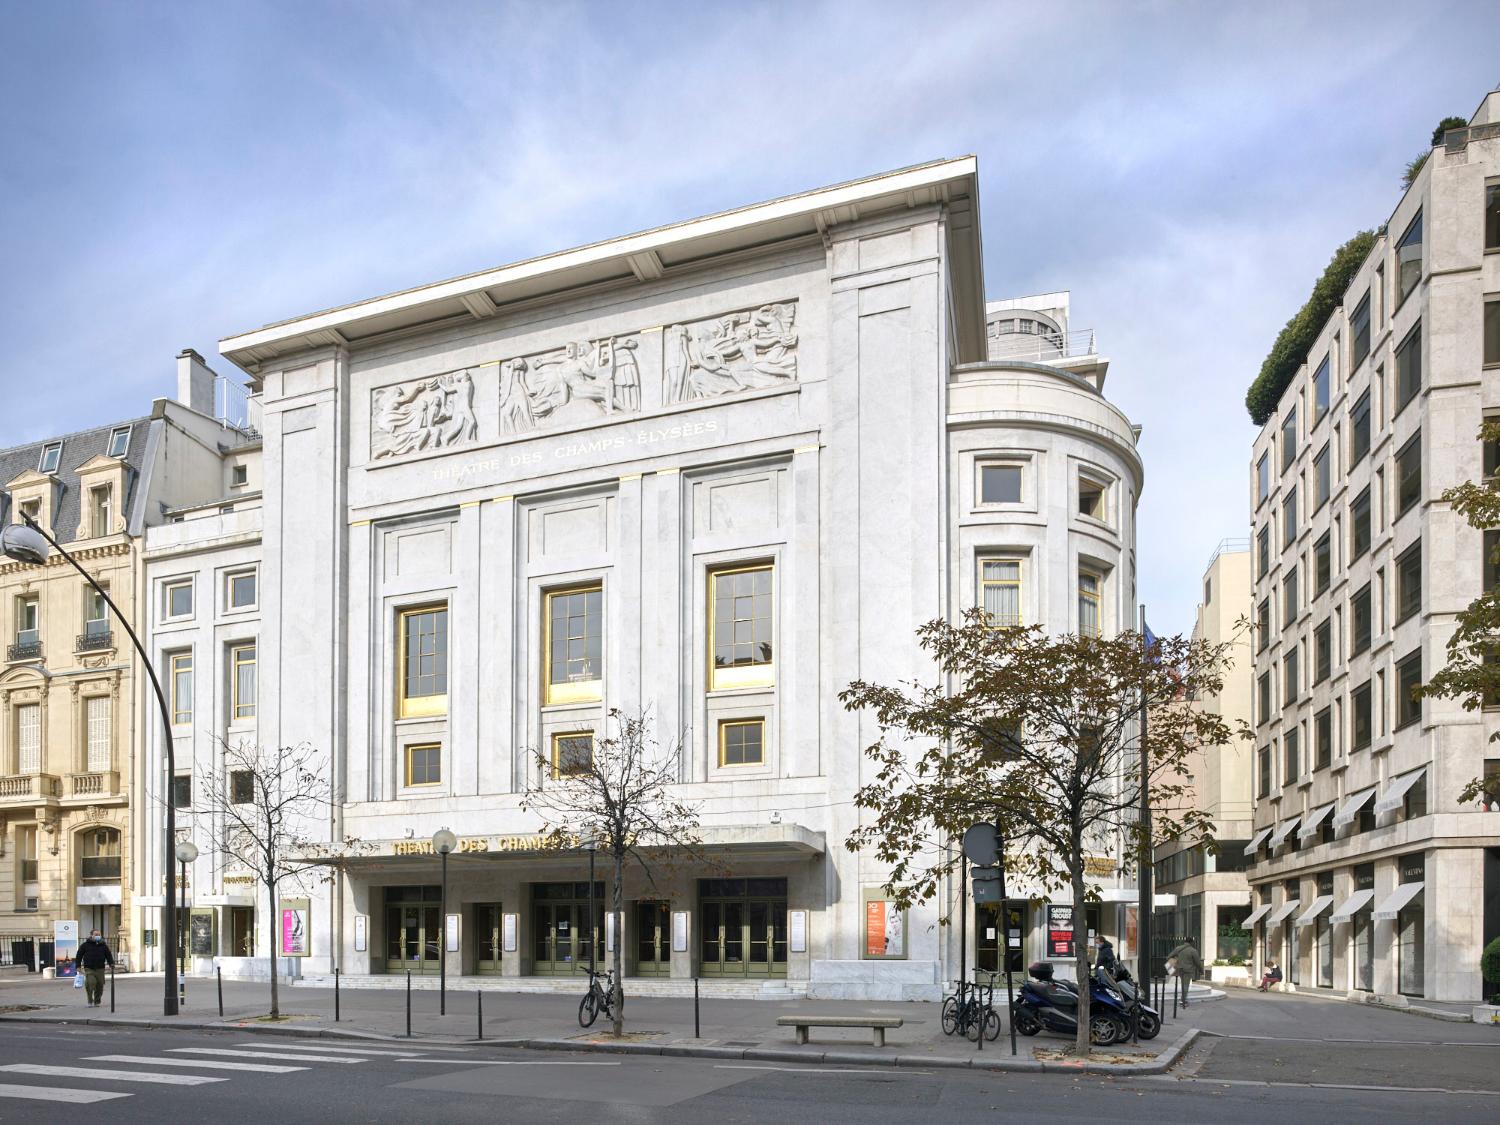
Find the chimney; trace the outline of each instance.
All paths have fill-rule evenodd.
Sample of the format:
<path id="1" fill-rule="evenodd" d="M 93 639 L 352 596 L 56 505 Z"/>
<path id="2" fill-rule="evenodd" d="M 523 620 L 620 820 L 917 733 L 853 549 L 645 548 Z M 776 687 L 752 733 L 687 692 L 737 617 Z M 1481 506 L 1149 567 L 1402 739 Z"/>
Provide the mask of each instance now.
<path id="1" fill-rule="evenodd" d="M 177 401 L 204 416 L 213 417 L 215 413 L 215 374 L 195 350 L 186 347 L 177 357 Z"/>

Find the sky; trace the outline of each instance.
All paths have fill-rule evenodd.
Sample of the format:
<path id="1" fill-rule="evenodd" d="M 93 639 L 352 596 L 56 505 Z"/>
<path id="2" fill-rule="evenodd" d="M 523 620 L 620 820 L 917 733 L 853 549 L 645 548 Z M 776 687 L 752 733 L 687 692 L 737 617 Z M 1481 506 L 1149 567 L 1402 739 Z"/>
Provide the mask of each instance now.
<path id="1" fill-rule="evenodd" d="M 1146 478 L 1137 531 L 1141 597 L 1157 635 L 1191 630 L 1205 566 L 1221 539 L 1248 536 L 1248 462 L 1253 433 L 1242 399 L 1278 330 L 1302 303 L 1333 250 L 1357 230 L 1384 223 L 1400 198 L 1400 173 L 1445 115 L 1468 116 L 1500 78 L 1500 3 L 942 3 L 529 3 L 390 2 L 0 3 L 0 340 L 0 448 L 148 412 L 151 399 L 175 393 L 175 354 L 192 346 L 228 375 L 218 339 L 273 321 L 551 251 L 941 157 L 978 155 L 988 297 L 1071 290 L 1073 328 L 1092 328 L 1111 365 L 1105 392 L 1139 425 Z"/>

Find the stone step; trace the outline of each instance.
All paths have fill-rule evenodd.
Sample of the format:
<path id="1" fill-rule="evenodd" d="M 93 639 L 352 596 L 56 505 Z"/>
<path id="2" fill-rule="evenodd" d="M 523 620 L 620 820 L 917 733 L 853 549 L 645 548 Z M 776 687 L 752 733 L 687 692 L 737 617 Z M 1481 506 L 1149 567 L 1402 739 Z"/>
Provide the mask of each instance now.
<path id="1" fill-rule="evenodd" d="M 585 978 L 464 976 L 449 978 L 447 988 L 453 992 L 478 991 L 535 994 L 582 994 Z M 763 999 L 779 1000 L 798 999 L 806 995 L 806 983 L 801 981 L 750 979 L 699 978 L 699 994 L 706 998 Z M 693 980 L 678 978 L 626 977 L 624 983 L 628 995 L 642 997 L 690 998 L 694 995 Z M 407 977 L 403 974 L 340 975 L 340 988 L 398 990 L 406 988 Z M 295 987 L 333 988 L 333 974 L 307 974 L 292 981 Z M 434 975 L 411 976 L 412 990 L 437 990 L 440 979 Z"/>

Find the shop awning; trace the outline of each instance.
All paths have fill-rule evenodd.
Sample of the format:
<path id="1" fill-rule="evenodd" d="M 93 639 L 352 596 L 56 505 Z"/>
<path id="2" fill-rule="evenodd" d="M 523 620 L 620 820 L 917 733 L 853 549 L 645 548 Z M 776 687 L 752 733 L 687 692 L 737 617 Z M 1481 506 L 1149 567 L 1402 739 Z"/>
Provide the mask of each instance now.
<path id="1" fill-rule="evenodd" d="M 1310 925 L 1326 910 L 1332 905 L 1333 896 L 1318 896 L 1306 911 L 1297 918 L 1295 924 L 1299 927 Z"/>
<path id="2" fill-rule="evenodd" d="M 1300 906 L 1300 899 L 1291 899 L 1283 903 L 1267 920 L 1267 926 L 1272 927 L 1280 924 Z"/>
<path id="3" fill-rule="evenodd" d="M 1313 809 L 1306 817 L 1298 833 L 1299 839 L 1306 841 L 1316 836 L 1322 823 L 1334 810 L 1334 801 Z"/>
<path id="4" fill-rule="evenodd" d="M 1334 923 L 1344 923 L 1350 921 L 1354 915 L 1365 908 L 1374 897 L 1374 892 L 1370 890 L 1361 890 L 1354 893 L 1339 906 L 1330 917 L 1330 921 Z"/>
<path id="5" fill-rule="evenodd" d="M 1374 911 L 1374 919 L 1395 919 L 1400 911 L 1424 890 L 1424 881 L 1400 884 Z"/>
<path id="6" fill-rule="evenodd" d="M 1270 839 L 1269 844 L 1270 849 L 1273 850 L 1285 843 L 1300 821 L 1300 817 L 1292 817 L 1279 825 Z"/>
<path id="7" fill-rule="evenodd" d="M 1346 798 L 1334 816 L 1333 823 L 1336 828 L 1343 827 L 1354 822 L 1362 806 L 1374 795 L 1376 787 L 1372 786 L 1361 790 Z"/>
<path id="8" fill-rule="evenodd" d="M 1274 830 L 1274 826 L 1263 829 L 1256 833 L 1244 848 L 1244 855 L 1253 857 L 1259 848 Z"/>
<path id="9" fill-rule="evenodd" d="M 1264 904 L 1255 908 L 1244 920 L 1241 924 L 1241 928 L 1249 929 L 1262 919 L 1272 908 L 1270 904 Z"/>
<path id="10" fill-rule="evenodd" d="M 1425 775 L 1426 766 L 1401 776 L 1392 781 L 1374 805 L 1374 813 L 1379 814 L 1390 812 L 1400 808 L 1408 791 Z"/>

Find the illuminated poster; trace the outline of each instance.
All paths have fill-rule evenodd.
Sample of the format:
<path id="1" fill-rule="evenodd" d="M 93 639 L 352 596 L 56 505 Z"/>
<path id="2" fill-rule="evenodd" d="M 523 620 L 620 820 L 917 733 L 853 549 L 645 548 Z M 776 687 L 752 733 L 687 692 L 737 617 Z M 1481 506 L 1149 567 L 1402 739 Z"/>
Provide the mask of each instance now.
<path id="1" fill-rule="evenodd" d="M 1047 908 L 1047 955 L 1049 959 L 1061 959 L 1075 957 L 1075 950 L 1073 936 L 1073 906 L 1049 904 Z"/>
<path id="2" fill-rule="evenodd" d="M 308 955 L 310 936 L 310 900 L 303 898 L 285 898 L 280 901 L 280 955 L 290 957 L 303 957 Z"/>
<path id="3" fill-rule="evenodd" d="M 894 901 L 882 899 L 870 899 L 865 904 L 866 913 L 865 958 L 899 958 L 906 956 L 904 914 Z"/>
<path id="4" fill-rule="evenodd" d="M 55 978 L 71 978 L 77 975 L 76 959 L 78 946 L 79 924 L 77 920 L 54 921 L 54 956 Z"/>

